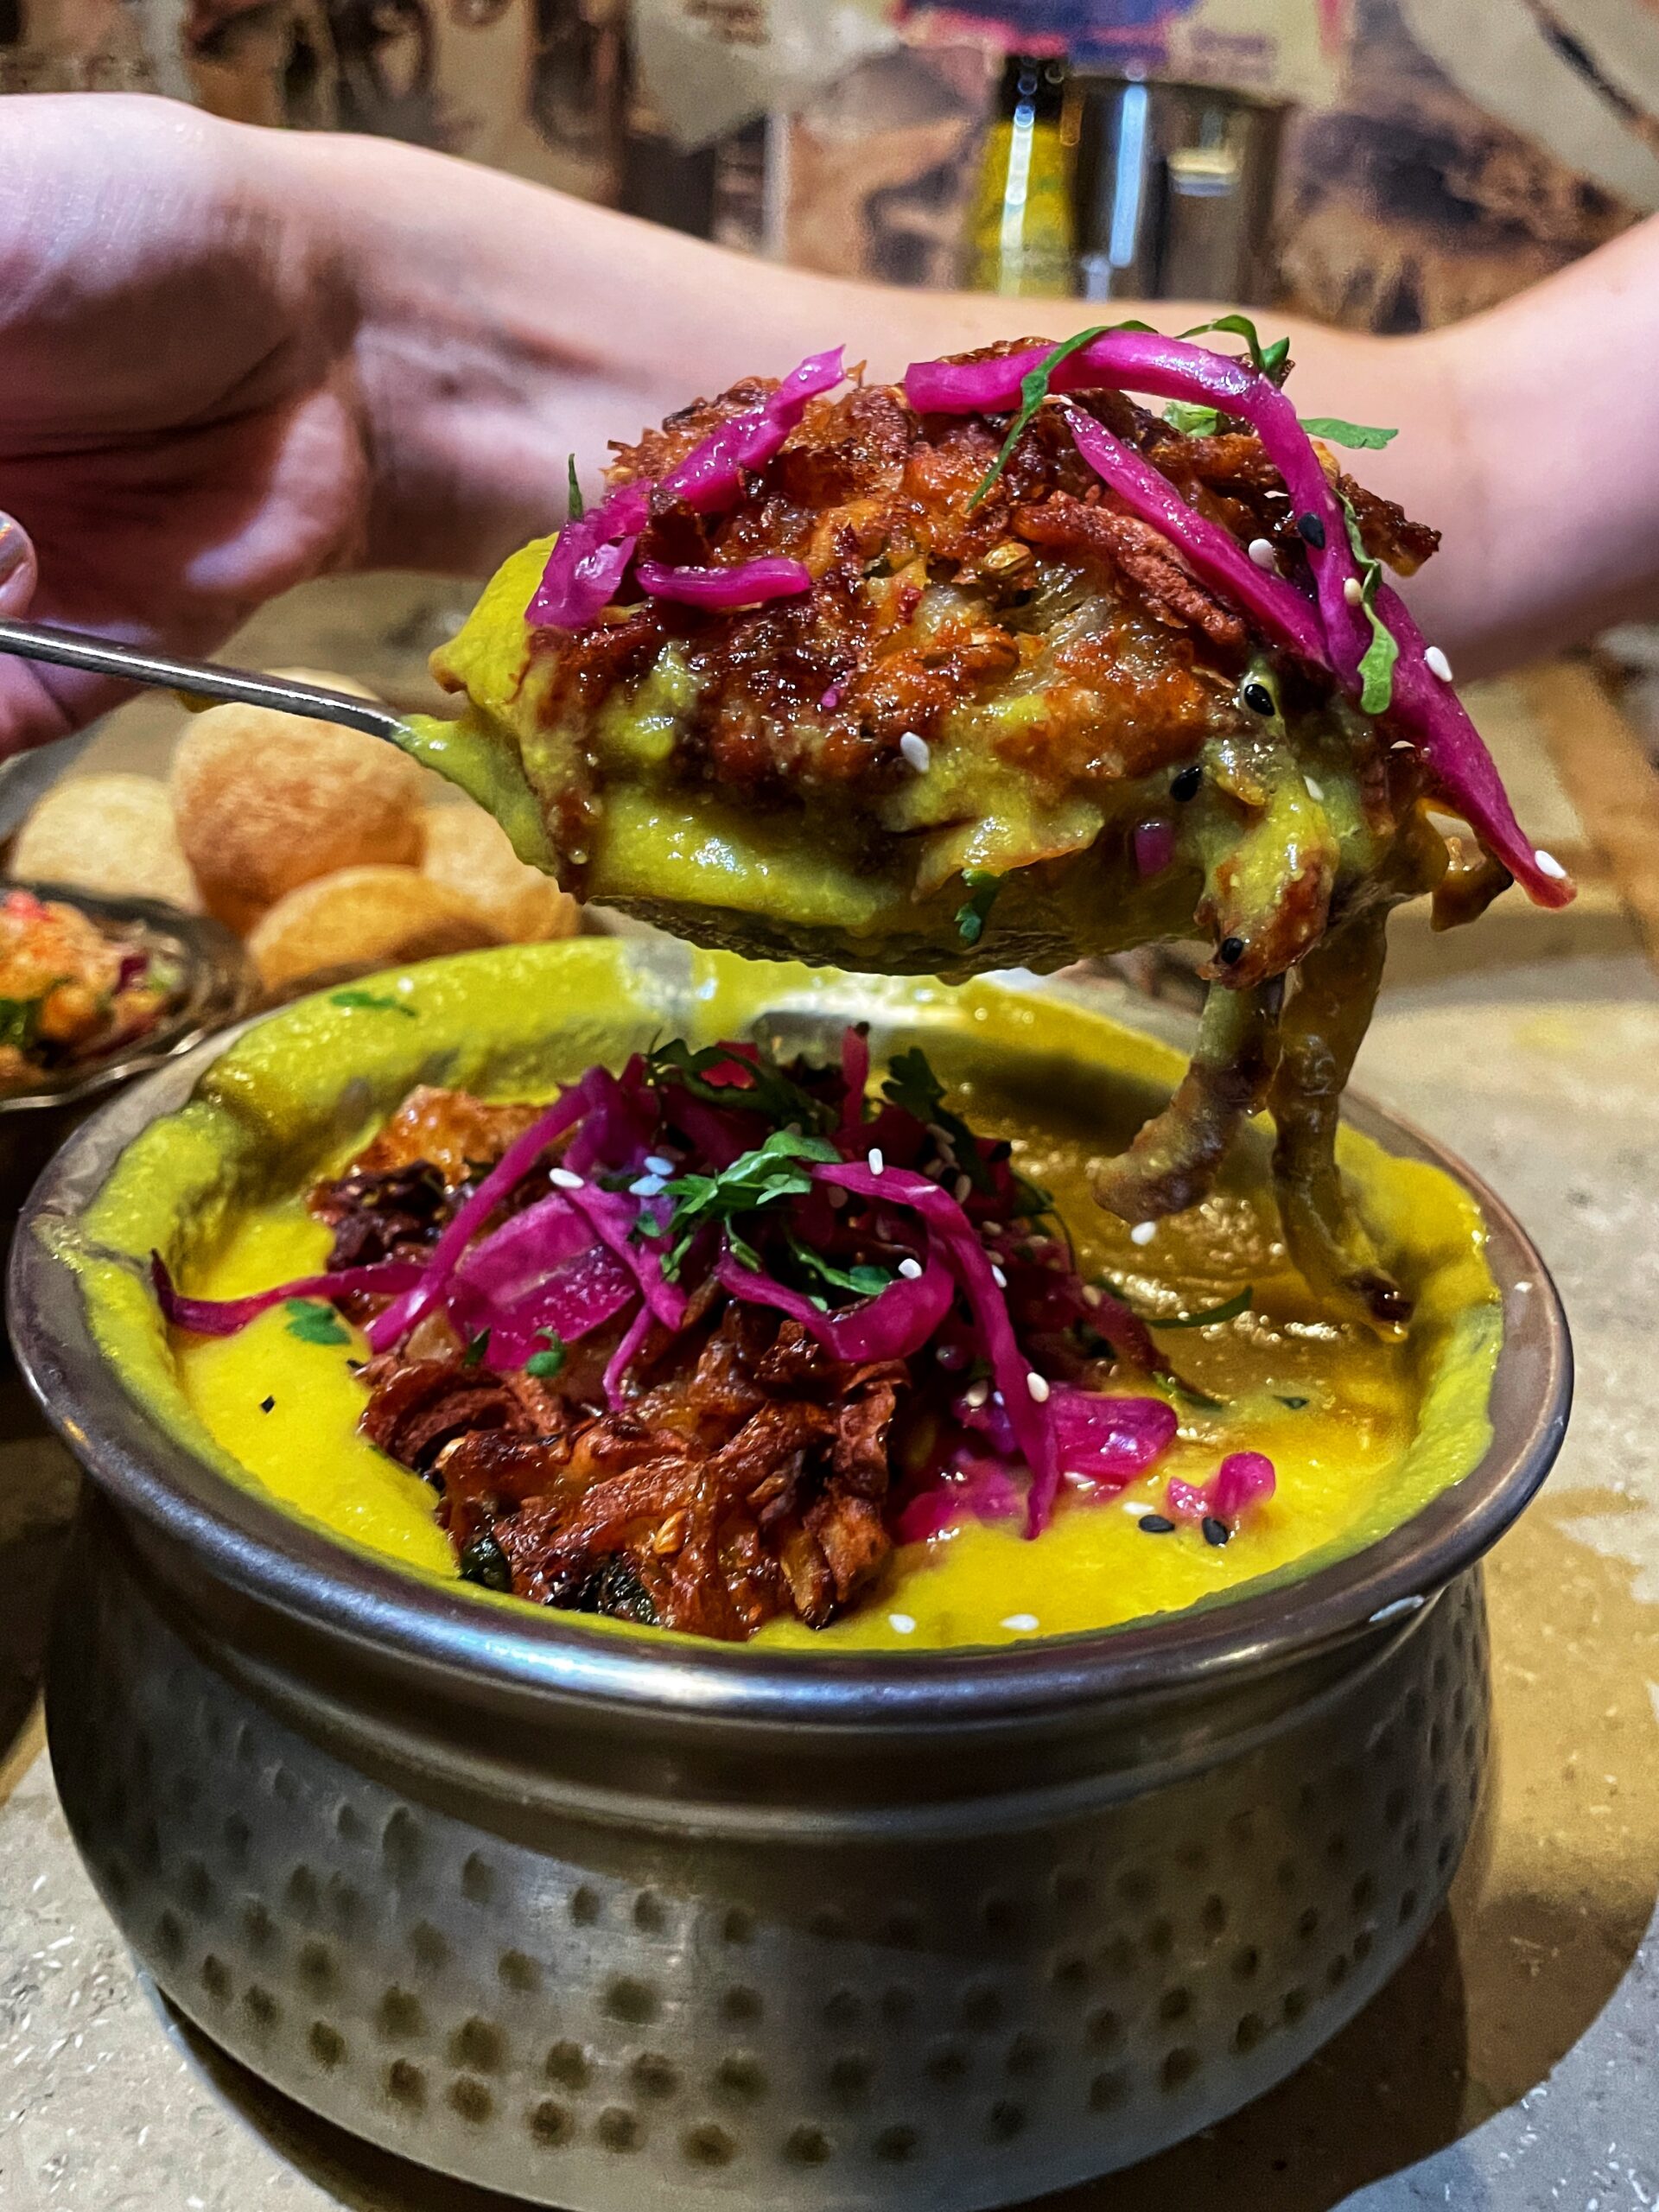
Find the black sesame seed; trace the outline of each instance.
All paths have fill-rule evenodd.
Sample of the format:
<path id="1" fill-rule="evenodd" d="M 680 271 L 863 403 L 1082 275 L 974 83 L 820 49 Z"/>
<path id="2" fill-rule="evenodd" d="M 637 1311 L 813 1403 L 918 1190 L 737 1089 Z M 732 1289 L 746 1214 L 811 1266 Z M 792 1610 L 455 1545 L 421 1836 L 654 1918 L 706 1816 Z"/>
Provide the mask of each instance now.
<path id="1" fill-rule="evenodd" d="M 1251 711 L 1263 717 L 1271 717 L 1275 710 L 1275 703 L 1272 694 L 1268 687 L 1259 682 L 1249 682 L 1243 688 L 1242 696 L 1243 702 Z"/>
<path id="2" fill-rule="evenodd" d="M 1218 948 L 1218 957 L 1224 964 L 1230 966 L 1236 964 L 1243 957 L 1246 949 L 1245 939 L 1237 936 L 1230 936 L 1222 941 Z"/>
<path id="3" fill-rule="evenodd" d="M 1186 802 L 1196 797 L 1202 785 L 1203 772 L 1199 766 L 1193 764 L 1184 768 L 1173 778 L 1170 789 L 1172 798 L 1179 802 Z"/>
<path id="4" fill-rule="evenodd" d="M 1289 1409 L 1297 1410 L 1304 1409 L 1310 1402 L 1307 1397 L 1298 1395 L 1281 1396 L 1278 1402 Z"/>
<path id="5" fill-rule="evenodd" d="M 1149 1512 L 1139 1519 L 1137 1525 L 1142 1532 L 1155 1535 L 1174 1533 L 1175 1523 L 1165 1516 Z"/>
<path id="6" fill-rule="evenodd" d="M 1325 528 L 1322 519 L 1318 515 L 1309 512 L 1298 517 L 1297 528 L 1300 534 L 1306 543 L 1317 549 L 1323 550 L 1326 542 Z"/>
<path id="7" fill-rule="evenodd" d="M 1206 1542 L 1212 1547 L 1219 1548 L 1227 1544 L 1232 1533 L 1228 1524 L 1218 1517 L 1211 1516 L 1203 1519 L 1202 1529 Z"/>
<path id="8" fill-rule="evenodd" d="M 276 1402 L 273 1395 L 268 1395 L 261 1402 L 260 1408 L 261 1412 L 267 1414 L 272 1410 Z"/>

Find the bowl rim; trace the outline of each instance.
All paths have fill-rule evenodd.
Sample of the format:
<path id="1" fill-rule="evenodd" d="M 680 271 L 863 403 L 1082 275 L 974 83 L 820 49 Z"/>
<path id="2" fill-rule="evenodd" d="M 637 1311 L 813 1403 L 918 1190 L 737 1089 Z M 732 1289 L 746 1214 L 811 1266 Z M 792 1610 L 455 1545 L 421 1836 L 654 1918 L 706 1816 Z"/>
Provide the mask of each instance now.
<path id="1" fill-rule="evenodd" d="M 1560 1451 L 1573 1395 L 1573 1350 L 1560 1295 L 1531 1238 L 1484 1179 L 1412 1122 L 1359 1097 L 1344 1101 L 1344 1118 L 1395 1154 L 1437 1166 L 1475 1199 L 1488 1228 L 1487 1258 L 1501 1294 L 1503 1332 L 1488 1408 L 1493 1436 L 1478 1465 L 1390 1532 L 1297 1580 L 1116 1626 L 1004 1645 L 896 1653 L 780 1650 L 673 1637 L 627 1637 L 550 1610 L 509 1606 L 408 1572 L 243 1489 L 199 1459 L 129 1394 L 93 1341 L 78 1279 L 40 1232 L 46 1222 L 77 1213 L 141 1128 L 185 1103 L 203 1070 L 259 1019 L 258 1014 L 175 1058 L 97 1110 L 55 1155 L 32 1192 L 12 1248 L 8 1280 L 9 1325 L 21 1371 L 50 1425 L 112 1501 L 236 1593 L 311 1630 L 474 1692 L 534 1700 L 575 1698 L 626 1713 L 830 1730 L 975 1726 L 1212 1685 L 1271 1670 L 1405 1619 L 1490 1548 L 1536 1493 Z"/>

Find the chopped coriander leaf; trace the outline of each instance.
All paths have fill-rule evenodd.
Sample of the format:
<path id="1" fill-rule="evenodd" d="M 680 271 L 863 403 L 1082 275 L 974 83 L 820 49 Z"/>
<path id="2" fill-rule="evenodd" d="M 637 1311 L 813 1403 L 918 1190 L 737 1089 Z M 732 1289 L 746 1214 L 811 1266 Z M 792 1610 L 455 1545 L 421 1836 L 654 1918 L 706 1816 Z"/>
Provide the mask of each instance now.
<path id="1" fill-rule="evenodd" d="M 461 1365 L 465 1370 L 475 1370 L 483 1363 L 488 1349 L 490 1332 L 487 1328 L 475 1334 L 468 1342 L 461 1357 Z"/>
<path id="2" fill-rule="evenodd" d="M 974 1135 L 967 1124 L 944 1105 L 945 1092 L 920 1046 L 892 1056 L 888 1077 L 882 1085 L 883 1096 L 918 1120 L 944 1131 L 950 1139 L 960 1171 L 967 1174 L 973 1187 L 982 1193 L 991 1193 L 996 1185 Z"/>
<path id="3" fill-rule="evenodd" d="M 1190 436 L 1209 436 L 1216 434 L 1220 418 L 1218 411 L 1212 407 L 1179 401 L 1170 401 L 1165 408 L 1163 419 L 1170 426 Z"/>
<path id="4" fill-rule="evenodd" d="M 1288 338 L 1281 338 L 1263 346 L 1253 320 L 1236 312 L 1199 325 L 1179 334 L 1184 340 L 1211 333 L 1239 336 L 1246 341 L 1252 368 L 1278 384 L 1287 371 Z"/>
<path id="5" fill-rule="evenodd" d="M 579 522 L 585 518 L 585 502 L 578 480 L 574 453 L 568 455 L 568 512 L 569 521 Z"/>
<path id="6" fill-rule="evenodd" d="M 525 1363 L 525 1372 L 533 1378 L 541 1381 L 550 1381 L 561 1372 L 566 1362 L 567 1350 L 563 1338 L 556 1330 L 550 1327 L 538 1332 L 543 1348 L 531 1354 Z"/>
<path id="7" fill-rule="evenodd" d="M 804 1195 L 813 1187 L 804 1163 L 834 1163 L 841 1157 L 836 1148 L 823 1139 L 778 1128 L 760 1147 L 746 1154 L 714 1176 L 690 1173 L 670 1181 L 664 1190 L 675 1205 L 669 1229 L 674 1242 L 663 1264 L 664 1275 L 673 1281 L 692 1242 L 702 1228 L 716 1222 L 728 1228 L 735 1217 L 753 1212 L 785 1198 Z M 742 1263 L 759 1267 L 758 1260 L 747 1258 Z M 736 1239 L 733 1249 L 740 1258 Z"/>
<path id="8" fill-rule="evenodd" d="M 1382 565 L 1368 555 L 1351 503 L 1344 496 L 1341 500 L 1350 544 L 1360 572 L 1363 593 L 1361 606 L 1372 630 L 1372 639 L 1360 662 L 1362 711 L 1374 716 L 1386 711 L 1392 699 L 1394 670 L 1399 656 L 1399 645 L 1377 611 L 1376 601 L 1382 583 Z"/>
<path id="9" fill-rule="evenodd" d="M 411 1019 L 417 1018 L 416 1009 L 396 997 L 376 994 L 359 988 L 346 988 L 330 994 L 330 1003 L 346 1008 L 393 1012 Z"/>
<path id="10" fill-rule="evenodd" d="M 339 1345 L 350 1342 L 349 1333 L 330 1306 L 314 1300 L 296 1298 L 286 1300 L 287 1332 L 301 1341 L 321 1345 Z"/>
<path id="11" fill-rule="evenodd" d="M 792 1231 L 785 1230 L 785 1237 L 792 1255 L 802 1268 L 831 1287 L 848 1290 L 860 1298 L 874 1297 L 890 1286 L 895 1278 L 887 1269 L 871 1264 L 859 1263 L 843 1269 L 800 1241 Z"/>
<path id="12" fill-rule="evenodd" d="M 1397 429 L 1354 423 L 1339 417 L 1301 418 L 1301 427 L 1310 435 L 1329 442 L 1356 449 L 1376 450 L 1384 448 L 1398 435 Z"/>
<path id="13" fill-rule="evenodd" d="M 969 500 L 969 512 L 973 512 L 990 493 L 1001 477 L 1033 416 L 1050 395 L 1052 378 L 1058 365 L 1099 337 L 1115 330 L 1129 330 L 1156 334 L 1145 321 L 1128 321 L 1116 324 L 1094 327 L 1079 333 L 1053 348 L 1020 379 L 1021 404 L 1014 417 L 999 454 Z"/>
<path id="14" fill-rule="evenodd" d="M 990 872 L 975 869 L 964 871 L 963 881 L 969 895 L 957 909 L 954 918 L 958 936 L 964 944 L 978 943 L 1001 885 L 1001 878 Z"/>
<path id="15" fill-rule="evenodd" d="M 1248 1285 L 1232 1298 L 1212 1307 L 1169 1318 L 1146 1316 L 1148 1326 L 1159 1330 L 1192 1329 L 1230 1320 L 1248 1311 L 1253 1303 L 1253 1287 Z"/>

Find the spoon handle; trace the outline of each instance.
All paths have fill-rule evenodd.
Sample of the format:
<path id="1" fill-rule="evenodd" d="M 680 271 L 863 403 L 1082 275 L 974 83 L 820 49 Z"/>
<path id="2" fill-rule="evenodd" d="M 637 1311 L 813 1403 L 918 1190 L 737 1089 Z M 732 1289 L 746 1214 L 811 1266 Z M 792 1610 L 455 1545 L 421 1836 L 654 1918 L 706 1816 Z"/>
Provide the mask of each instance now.
<path id="1" fill-rule="evenodd" d="M 377 702 L 296 680 L 206 663 L 175 658 L 92 635 L 21 620 L 0 620 L 0 652 L 107 676 L 137 686 L 175 690 L 188 700 L 208 699 L 239 702 L 342 725 L 397 742 L 405 728 L 399 717 Z"/>

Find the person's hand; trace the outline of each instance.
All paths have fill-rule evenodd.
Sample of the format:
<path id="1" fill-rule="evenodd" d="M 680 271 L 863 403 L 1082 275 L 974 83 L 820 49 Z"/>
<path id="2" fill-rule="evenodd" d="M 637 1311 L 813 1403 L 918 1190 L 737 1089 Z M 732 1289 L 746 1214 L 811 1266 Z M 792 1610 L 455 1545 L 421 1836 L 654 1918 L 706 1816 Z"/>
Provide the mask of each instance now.
<path id="1" fill-rule="evenodd" d="M 0 529 L 0 610 L 197 654 L 211 652 L 261 601 L 289 585 L 365 556 L 371 470 L 353 354 L 355 307 L 326 237 L 304 219 L 304 199 L 282 190 L 281 140 L 220 124 L 172 102 L 80 95 L 0 101 L 0 508 L 22 527 Z M 99 679 L 0 657 L 0 756 L 76 728 L 122 695 Z"/>

